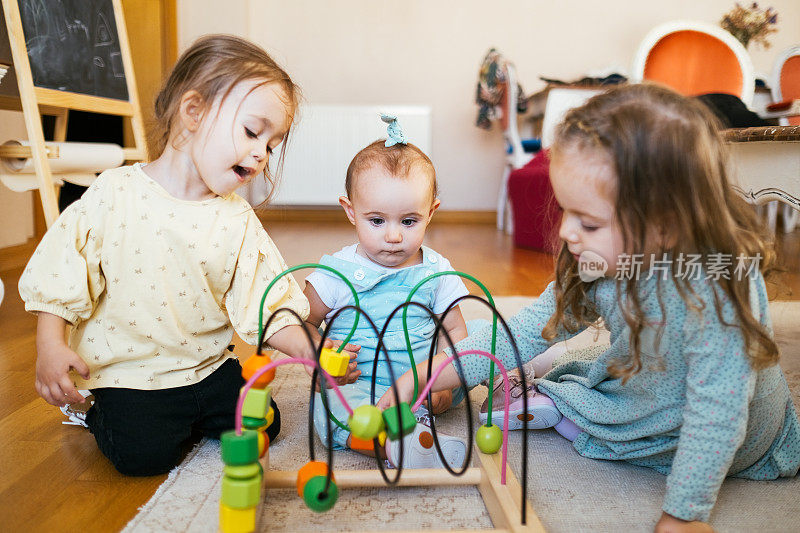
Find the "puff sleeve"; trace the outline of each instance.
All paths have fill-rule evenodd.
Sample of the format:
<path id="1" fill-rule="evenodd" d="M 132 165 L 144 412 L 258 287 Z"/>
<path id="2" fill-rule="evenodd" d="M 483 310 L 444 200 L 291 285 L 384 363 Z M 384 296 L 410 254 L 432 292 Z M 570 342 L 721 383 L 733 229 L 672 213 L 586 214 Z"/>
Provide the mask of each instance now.
<path id="1" fill-rule="evenodd" d="M 256 345 L 258 341 L 259 319 L 259 312 L 264 292 L 275 277 L 287 268 L 285 261 L 255 215 L 252 211 L 248 217 L 245 235 L 239 254 L 231 285 L 225 297 L 225 306 L 232 324 L 239 336 L 249 344 Z M 305 320 L 309 314 L 310 306 L 300 287 L 292 275 L 288 274 L 279 279 L 270 290 L 264 303 L 263 324 L 265 324 L 272 314 L 282 308 L 292 309 Z M 298 324 L 297 318 L 287 312 L 281 312 L 271 323 L 264 338 L 267 339 L 277 331 L 289 325 Z"/>
<path id="2" fill-rule="evenodd" d="M 20 279 L 18 288 L 27 312 L 45 312 L 59 316 L 74 325 L 86 320 L 92 315 L 98 300 L 105 288 L 105 280 L 100 266 L 105 218 L 102 206 L 104 195 L 104 181 L 98 179 L 80 199 L 67 207 L 44 236 L 27 265 Z"/>

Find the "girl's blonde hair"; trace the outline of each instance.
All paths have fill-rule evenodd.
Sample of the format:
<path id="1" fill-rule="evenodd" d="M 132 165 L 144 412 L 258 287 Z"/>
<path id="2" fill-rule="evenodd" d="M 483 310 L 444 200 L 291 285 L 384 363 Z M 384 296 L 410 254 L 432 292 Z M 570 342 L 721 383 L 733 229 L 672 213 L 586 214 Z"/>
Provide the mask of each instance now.
<path id="1" fill-rule="evenodd" d="M 219 98 L 220 105 L 239 82 L 251 80 L 264 80 L 258 86 L 275 83 L 283 90 L 290 129 L 300 98 L 300 90 L 285 71 L 260 47 L 248 41 L 235 36 L 218 34 L 204 36 L 195 41 L 180 57 L 156 98 L 154 119 L 149 130 L 148 142 L 150 153 L 157 157 L 163 152 L 171 138 L 178 114 L 181 99 L 187 91 L 196 91 L 207 106 Z M 276 189 L 276 182 L 281 170 L 289 133 L 283 140 L 275 177 L 270 175 L 268 165 L 264 171 L 264 176 L 271 186 L 270 197 Z M 172 141 L 175 147 L 181 142 L 177 135 Z"/>
<path id="2" fill-rule="evenodd" d="M 641 253 L 653 244 L 654 235 L 668 236 L 655 253 L 659 260 L 664 252 L 674 260 L 681 254 L 700 254 L 706 262 L 712 254 L 724 254 L 735 263 L 738 257 L 760 258 L 759 269 L 766 275 L 774 262 L 774 253 L 768 237 L 751 208 L 734 191 L 728 178 L 728 152 L 720 136 L 718 119 L 702 103 L 682 96 L 668 88 L 651 84 L 620 86 L 592 98 L 584 105 L 569 111 L 557 129 L 552 150 L 554 158 L 568 148 L 601 150 L 609 156 L 617 179 L 613 191 L 616 219 L 622 232 L 625 254 Z M 721 322 L 727 325 L 722 316 L 722 300 L 729 298 L 736 312 L 736 326 L 742 331 L 753 368 L 760 369 L 776 363 L 779 355 L 777 346 L 769 333 L 753 315 L 750 305 L 748 276 L 736 276 L 731 272 L 730 279 L 719 279 L 713 291 L 715 310 Z M 588 305 L 587 295 L 593 283 L 580 281 L 577 262 L 564 242 L 557 257 L 555 280 L 556 310 L 543 331 L 544 338 L 555 339 L 558 324 L 563 324 L 569 332 L 594 322 L 598 313 Z M 609 370 L 612 376 L 628 379 L 642 368 L 640 335 L 646 324 L 636 279 L 626 280 L 624 295 L 619 303 L 630 330 L 630 356 L 611 364 Z M 689 307 L 697 312 L 708 304 L 698 297 L 687 279 L 675 275 L 671 281 Z M 658 291 L 661 314 L 669 321 Z M 657 331 L 656 339 L 661 340 L 662 326 Z"/>

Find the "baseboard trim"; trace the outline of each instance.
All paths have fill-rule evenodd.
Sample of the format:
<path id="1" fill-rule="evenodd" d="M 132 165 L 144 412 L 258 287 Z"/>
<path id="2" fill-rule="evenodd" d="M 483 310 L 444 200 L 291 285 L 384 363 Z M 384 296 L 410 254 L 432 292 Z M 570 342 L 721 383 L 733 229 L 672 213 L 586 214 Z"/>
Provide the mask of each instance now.
<path id="1" fill-rule="evenodd" d="M 345 215 L 341 207 L 327 207 L 305 208 L 277 206 L 265 207 L 256 211 L 259 218 L 265 222 L 337 222 L 346 221 Z M 433 216 L 433 223 L 456 224 L 494 224 L 496 220 L 496 211 L 476 211 L 440 210 Z"/>

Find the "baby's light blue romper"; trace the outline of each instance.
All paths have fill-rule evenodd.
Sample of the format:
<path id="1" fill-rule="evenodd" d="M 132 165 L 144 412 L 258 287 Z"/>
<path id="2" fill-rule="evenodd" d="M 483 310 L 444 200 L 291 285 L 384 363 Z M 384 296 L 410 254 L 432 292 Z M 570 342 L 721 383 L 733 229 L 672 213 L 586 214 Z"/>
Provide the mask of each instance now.
<path id="1" fill-rule="evenodd" d="M 422 246 L 423 258 L 420 264 L 384 272 L 371 269 L 365 265 L 326 255 L 320 260 L 320 264 L 332 267 L 343 274 L 354 286 L 357 292 L 361 308 L 368 313 L 380 332 L 392 311 L 406 300 L 411 291 L 421 280 L 440 270 L 442 256 L 430 248 Z M 355 333 L 349 342 L 361 346 L 358 356 L 358 369 L 363 373 L 355 383 L 341 387 L 341 391 L 351 408 L 370 403 L 370 392 L 374 358 L 377 345 L 377 336 L 367 320 L 362 315 Z M 407 307 L 407 325 L 415 362 L 420 363 L 428 358 L 435 326 L 430 314 L 417 306 L 413 305 Z M 383 339 L 396 380 L 411 368 L 406 346 L 401 309 L 392 318 Z M 329 338 L 343 340 L 350 333 L 355 316 L 354 310 L 346 310 L 339 315 L 330 327 Z M 382 349 L 376 373 L 375 402 L 390 388 L 391 380 L 386 357 Z M 441 276 L 424 283 L 414 295 L 413 300 L 432 310 L 434 304 L 436 288 L 445 276 Z M 326 415 L 319 392 L 315 398 L 314 415 L 315 428 L 323 443 L 327 443 Z M 328 394 L 331 411 L 341 423 L 347 424 L 347 412 L 332 390 Z M 345 447 L 350 433 L 340 428 L 331 421 L 335 449 Z M 454 391 L 453 405 L 459 403 L 464 397 L 460 388 Z M 320 269 L 315 272 L 341 280 L 336 274 Z"/>

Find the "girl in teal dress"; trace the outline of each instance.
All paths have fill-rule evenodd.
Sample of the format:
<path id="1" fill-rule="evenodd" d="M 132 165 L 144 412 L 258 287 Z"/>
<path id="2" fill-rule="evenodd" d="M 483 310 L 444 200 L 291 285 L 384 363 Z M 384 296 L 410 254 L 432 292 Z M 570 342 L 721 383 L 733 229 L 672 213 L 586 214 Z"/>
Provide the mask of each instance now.
<path id="1" fill-rule="evenodd" d="M 796 476 L 800 462 L 800 424 L 784 377 L 778 365 L 779 350 L 773 338 L 764 278 L 775 256 L 751 208 L 736 195 L 729 181 L 727 155 L 715 118 L 703 105 L 657 85 L 632 85 L 609 90 L 568 113 L 557 130 L 549 171 L 555 197 L 563 211 L 559 234 L 562 244 L 556 263 L 555 279 L 537 300 L 508 321 L 523 363 L 538 356 L 554 343 L 574 336 L 601 320 L 610 333 L 610 346 L 593 361 L 574 361 L 557 367 L 536 381 L 537 394 L 550 398 L 562 415 L 554 429 L 570 440 L 580 455 L 650 467 L 668 476 L 666 494 L 655 531 L 711 531 L 707 522 L 725 476 L 762 480 Z M 472 355 L 461 357 L 467 384 L 472 387 L 488 376 L 488 360 Z M 491 349 L 491 327 L 455 344 L 458 351 Z M 496 354 L 508 369 L 516 366 L 509 338 L 501 335 Z M 450 363 L 433 386 L 433 390 L 453 388 L 460 380 Z M 410 401 L 414 382 L 408 372 L 397 381 L 402 401 Z M 390 390 L 377 404 L 384 409 L 395 400 Z M 434 357 L 434 369 L 450 354 L 446 352 Z"/>

